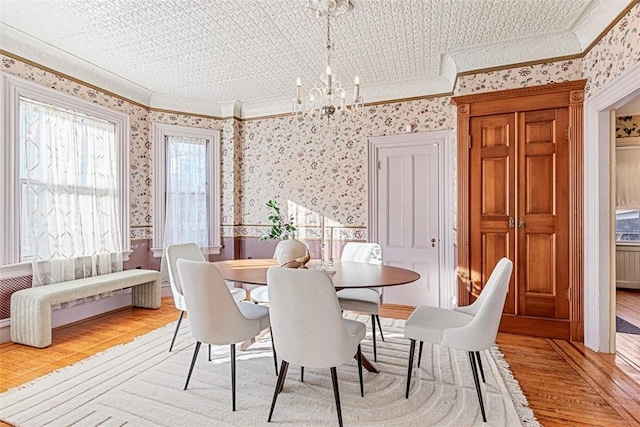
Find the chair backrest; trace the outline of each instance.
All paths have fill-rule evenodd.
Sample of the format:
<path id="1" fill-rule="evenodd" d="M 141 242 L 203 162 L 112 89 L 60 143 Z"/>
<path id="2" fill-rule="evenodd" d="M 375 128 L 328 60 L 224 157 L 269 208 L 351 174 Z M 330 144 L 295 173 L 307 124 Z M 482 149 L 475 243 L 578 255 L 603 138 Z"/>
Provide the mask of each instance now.
<path id="1" fill-rule="evenodd" d="M 173 293 L 178 293 L 179 295 L 183 295 L 183 291 L 181 281 L 179 276 L 177 273 L 177 260 L 181 258 L 196 261 L 206 261 L 199 246 L 195 243 L 184 243 L 182 244 L 175 244 L 167 246 L 166 250 L 167 264 L 171 288 Z"/>
<path id="2" fill-rule="evenodd" d="M 287 362 L 301 366 L 319 368 L 335 367 L 344 364 L 353 358 L 354 352 L 345 327 L 335 289 L 330 278 L 324 271 L 271 267 L 267 273 L 271 326 L 275 347 L 279 355 Z"/>
<path id="3" fill-rule="evenodd" d="M 206 261 L 193 261 L 182 258 L 177 261 L 177 273 L 181 280 L 192 334 L 197 341 L 210 344 L 230 344 L 242 341 L 260 333 L 260 322 L 251 321 L 243 316 L 227 287 L 226 283 L 218 269 L 214 264 Z"/>
<path id="4" fill-rule="evenodd" d="M 470 351 L 480 351 L 491 347 L 495 341 L 505 302 L 513 267 L 512 261 L 507 258 L 502 258 L 495 267 L 485 287 L 476 303 L 479 303 L 477 312 L 470 322 L 462 327 L 445 330 L 442 339 L 442 344 L 453 348 Z"/>
<path id="5" fill-rule="evenodd" d="M 347 242 L 344 247 L 341 256 L 341 261 L 355 262 L 375 264 L 383 264 L 382 255 L 382 251 L 380 245 L 375 243 Z M 374 287 L 368 288 L 375 291 L 382 296 L 383 289 L 382 287 Z"/>
<path id="6" fill-rule="evenodd" d="M 496 282 L 498 281 L 501 276 L 497 274 L 499 270 L 498 266 L 502 263 L 506 263 L 507 258 L 502 258 L 496 265 L 490 276 L 477 299 L 473 303 L 468 306 L 459 307 L 456 310 L 475 316 L 487 300 L 489 296 L 488 290 L 496 286 Z"/>
<path id="7" fill-rule="evenodd" d="M 348 242 L 343 249 L 341 257 L 341 261 L 358 262 L 363 263 L 382 264 L 382 253 L 380 245 L 376 243 L 370 243 Z"/>

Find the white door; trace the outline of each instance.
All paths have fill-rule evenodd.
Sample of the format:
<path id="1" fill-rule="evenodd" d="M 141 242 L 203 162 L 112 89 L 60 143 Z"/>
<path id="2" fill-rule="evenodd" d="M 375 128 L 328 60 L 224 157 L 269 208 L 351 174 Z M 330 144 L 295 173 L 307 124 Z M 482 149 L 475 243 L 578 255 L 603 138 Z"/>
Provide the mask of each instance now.
<path id="1" fill-rule="evenodd" d="M 377 204 L 377 233 L 378 241 L 382 248 L 384 264 L 413 270 L 421 274 L 421 279 L 410 284 L 384 288 L 383 303 L 415 306 L 422 305 L 440 306 L 439 289 L 440 278 L 439 247 L 440 240 L 439 229 L 440 196 L 439 167 L 439 144 L 414 144 L 402 146 L 384 147 L 378 148 Z"/>

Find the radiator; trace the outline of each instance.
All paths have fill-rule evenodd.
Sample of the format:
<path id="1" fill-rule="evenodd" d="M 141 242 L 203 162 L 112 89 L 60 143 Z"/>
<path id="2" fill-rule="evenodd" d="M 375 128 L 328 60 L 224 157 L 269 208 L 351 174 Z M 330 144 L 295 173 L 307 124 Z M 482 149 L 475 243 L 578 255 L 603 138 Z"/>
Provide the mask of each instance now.
<path id="1" fill-rule="evenodd" d="M 621 288 L 627 288 L 640 289 L 640 246 L 634 246 L 616 245 L 616 287 Z"/>

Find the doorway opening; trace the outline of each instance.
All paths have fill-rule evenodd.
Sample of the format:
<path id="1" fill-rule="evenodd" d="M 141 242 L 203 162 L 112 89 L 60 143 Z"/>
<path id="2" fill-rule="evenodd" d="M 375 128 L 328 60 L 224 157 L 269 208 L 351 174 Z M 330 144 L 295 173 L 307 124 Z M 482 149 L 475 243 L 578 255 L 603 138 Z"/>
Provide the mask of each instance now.
<path id="1" fill-rule="evenodd" d="M 613 198 L 613 171 L 611 167 L 615 150 L 615 141 L 612 122 L 615 118 L 612 112 L 640 95 L 640 62 L 636 64 L 596 94 L 590 97 L 584 104 L 585 141 L 584 148 L 584 194 L 590 197 L 584 197 L 584 293 L 585 345 L 595 351 L 611 353 L 615 351 L 615 306 L 616 302 L 615 239 L 612 231 L 615 225 L 615 204 Z"/>
<path id="2" fill-rule="evenodd" d="M 637 350 L 640 346 L 640 96 L 636 96 L 631 101 L 615 109 L 615 118 L 613 122 L 615 161 L 612 161 L 612 171 L 614 194 L 614 209 L 612 213 L 615 223 L 612 239 L 615 243 L 615 280 L 613 287 L 615 302 L 615 325 L 612 348 L 615 350 L 617 363 L 631 366 L 640 372 L 640 354 Z"/>

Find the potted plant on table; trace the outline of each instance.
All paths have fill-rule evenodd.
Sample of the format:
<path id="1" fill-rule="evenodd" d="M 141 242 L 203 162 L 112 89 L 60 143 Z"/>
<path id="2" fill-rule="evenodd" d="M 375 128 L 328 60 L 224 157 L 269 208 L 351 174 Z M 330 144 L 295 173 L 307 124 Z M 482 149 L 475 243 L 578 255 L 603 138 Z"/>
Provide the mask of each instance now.
<path id="1" fill-rule="evenodd" d="M 268 219 L 272 225 L 267 232 L 259 240 L 270 240 L 281 239 L 276 248 L 274 255 L 281 266 L 299 267 L 304 265 L 309 259 L 309 254 L 307 246 L 303 243 L 295 239 L 296 228 L 294 225 L 294 219 L 292 214 L 287 220 L 282 214 L 279 205 L 275 200 L 271 199 L 265 204 L 272 210 L 269 214 Z"/>

